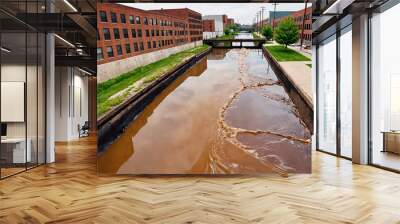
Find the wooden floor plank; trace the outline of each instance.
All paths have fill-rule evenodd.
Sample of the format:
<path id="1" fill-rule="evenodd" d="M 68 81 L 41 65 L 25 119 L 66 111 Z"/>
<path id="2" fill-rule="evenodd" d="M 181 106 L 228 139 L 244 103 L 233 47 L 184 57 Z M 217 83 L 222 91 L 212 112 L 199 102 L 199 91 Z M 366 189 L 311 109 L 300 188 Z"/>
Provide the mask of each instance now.
<path id="1" fill-rule="evenodd" d="M 140 176 L 98 176 L 96 172 L 96 141 L 93 136 L 68 144 L 57 144 L 56 163 L 40 167 L 0 181 L 0 223 L 180 223 L 400 223 L 400 175 L 368 166 L 355 165 L 348 161 L 318 152 L 313 152 L 313 174 L 292 175 L 287 178 L 272 174 L 252 176 L 244 175 L 212 177 L 202 176 Z"/>

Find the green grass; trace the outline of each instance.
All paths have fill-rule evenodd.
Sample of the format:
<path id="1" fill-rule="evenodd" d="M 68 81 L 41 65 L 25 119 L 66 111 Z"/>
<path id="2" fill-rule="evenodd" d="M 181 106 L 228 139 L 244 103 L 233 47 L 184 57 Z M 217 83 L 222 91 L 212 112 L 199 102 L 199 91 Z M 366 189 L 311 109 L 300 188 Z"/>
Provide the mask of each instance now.
<path id="1" fill-rule="evenodd" d="M 285 46 L 281 45 L 275 45 L 271 46 L 265 46 L 266 48 L 272 55 L 277 61 L 310 61 L 310 58 L 307 57 L 289 48 L 285 48 Z"/>
<path id="2" fill-rule="evenodd" d="M 129 91 L 114 98 L 110 99 L 110 97 L 119 92 L 128 88 L 133 84 L 143 78 L 143 83 L 148 84 L 152 82 L 165 73 L 172 69 L 176 66 L 184 61 L 184 59 L 198 54 L 208 49 L 210 47 L 207 45 L 203 45 L 182 51 L 150 64 L 143 66 L 137 68 L 127 73 L 122 74 L 115 78 L 106 81 L 97 85 L 97 115 L 100 116 L 107 112 L 113 107 L 123 102 L 129 95 Z M 143 86 L 138 86 L 137 91 L 143 88 Z"/>
<path id="3" fill-rule="evenodd" d="M 222 36 L 220 36 L 215 39 L 219 40 L 230 39 L 234 39 L 235 37 L 238 33 L 239 32 L 235 32 L 227 35 L 225 34 Z"/>

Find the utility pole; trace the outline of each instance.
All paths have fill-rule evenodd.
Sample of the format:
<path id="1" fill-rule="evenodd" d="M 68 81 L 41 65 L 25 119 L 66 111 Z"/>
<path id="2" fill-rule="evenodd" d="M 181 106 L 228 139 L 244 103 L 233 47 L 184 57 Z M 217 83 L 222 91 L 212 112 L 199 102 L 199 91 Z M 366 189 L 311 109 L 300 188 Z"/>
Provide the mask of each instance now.
<path id="1" fill-rule="evenodd" d="M 272 29 L 274 33 L 275 23 L 275 19 L 276 7 L 277 3 L 273 3 L 274 7 L 273 16 Z"/>
<path id="2" fill-rule="evenodd" d="M 263 19 L 264 15 L 263 17 L 265 8 L 263 5 L 261 8 L 261 27 L 265 26 L 264 25 L 264 17 Z"/>
<path id="3" fill-rule="evenodd" d="M 306 12 L 308 0 L 305 0 L 305 4 L 303 16 L 302 27 L 301 35 L 300 50 L 302 50 L 303 46 L 304 34 L 305 22 Z"/>

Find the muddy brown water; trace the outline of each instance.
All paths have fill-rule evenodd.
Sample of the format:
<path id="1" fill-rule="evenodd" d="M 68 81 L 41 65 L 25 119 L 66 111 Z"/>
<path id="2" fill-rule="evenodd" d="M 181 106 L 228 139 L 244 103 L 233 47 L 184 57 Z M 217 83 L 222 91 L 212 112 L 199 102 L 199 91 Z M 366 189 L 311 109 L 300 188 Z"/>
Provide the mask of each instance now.
<path id="1" fill-rule="evenodd" d="M 98 169 L 100 173 L 133 174 L 194 174 L 225 173 L 240 174 L 274 172 L 283 173 L 290 172 L 303 173 L 311 171 L 311 157 L 310 134 L 300 117 L 296 107 L 290 99 L 283 86 L 270 67 L 260 50 L 238 49 L 214 49 L 208 56 L 199 62 L 160 93 L 126 129 L 122 135 L 103 153 L 98 158 Z"/>

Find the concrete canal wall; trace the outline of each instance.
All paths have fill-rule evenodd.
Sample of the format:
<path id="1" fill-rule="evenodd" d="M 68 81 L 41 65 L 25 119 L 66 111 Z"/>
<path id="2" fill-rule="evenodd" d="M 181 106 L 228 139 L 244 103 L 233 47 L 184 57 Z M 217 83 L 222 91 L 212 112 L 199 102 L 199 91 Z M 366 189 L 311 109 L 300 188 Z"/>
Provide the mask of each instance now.
<path id="1" fill-rule="evenodd" d="M 306 125 L 312 134 L 314 129 L 313 118 L 313 109 L 312 98 L 308 92 L 308 85 L 311 89 L 311 79 L 309 83 L 305 82 L 300 79 L 296 79 L 296 71 L 288 70 L 283 67 L 265 48 L 262 48 L 264 55 L 268 60 L 275 73 L 278 77 L 283 83 L 291 98 L 297 107 L 301 117 L 303 121 Z"/>
<path id="2" fill-rule="evenodd" d="M 171 83 L 200 60 L 206 56 L 211 50 L 211 47 L 208 50 L 190 58 L 178 66 L 172 71 L 169 72 L 146 87 L 138 93 L 113 109 L 104 116 L 100 118 L 97 123 L 98 125 L 98 146 L 97 150 L 99 154 L 102 152 L 119 136 L 123 133 L 123 131 L 136 117 L 147 105 L 153 101 L 153 99 Z"/>

